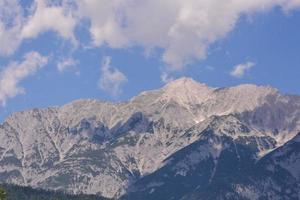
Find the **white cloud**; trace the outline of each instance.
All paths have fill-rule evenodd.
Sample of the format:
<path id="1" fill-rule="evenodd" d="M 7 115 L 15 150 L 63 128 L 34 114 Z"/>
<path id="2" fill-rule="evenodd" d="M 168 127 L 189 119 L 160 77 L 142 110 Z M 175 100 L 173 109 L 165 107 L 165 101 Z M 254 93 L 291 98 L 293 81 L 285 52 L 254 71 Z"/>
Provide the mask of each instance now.
<path id="1" fill-rule="evenodd" d="M 199 60 L 203 59 L 207 56 L 209 47 L 214 43 L 225 37 L 229 32 L 233 30 L 237 22 L 241 16 L 250 16 L 259 12 L 265 12 L 276 7 L 280 7 L 286 12 L 300 7 L 300 0 L 233 0 L 229 1 L 211 0 L 96 0 L 60 0 L 62 4 L 56 3 L 59 1 L 41 0 L 35 0 L 28 17 L 24 17 L 22 9 L 17 0 L 0 0 L 0 16 L 6 16 L 6 13 L 10 13 L 10 16 L 16 16 L 14 20 L 13 26 L 6 26 L 6 19 L 0 18 L 0 54 L 5 55 L 13 53 L 18 46 L 24 39 L 33 38 L 46 31 L 56 31 L 60 37 L 73 41 L 76 45 L 76 39 L 74 35 L 74 30 L 77 25 L 81 23 L 81 19 L 85 18 L 90 20 L 90 24 L 89 31 L 91 35 L 93 45 L 98 46 L 106 45 L 111 48 L 129 48 L 135 46 L 143 47 L 146 53 L 157 49 L 162 50 L 162 60 L 167 67 L 165 71 L 181 70 L 194 60 Z"/>
<path id="2" fill-rule="evenodd" d="M 0 21 L 0 55 L 2 55 L 6 56 L 10 55 L 16 50 L 20 43 L 20 40 L 18 34 L 18 27 L 14 27 L 7 29 L 6 29 L 4 25 Z"/>
<path id="3" fill-rule="evenodd" d="M 170 76 L 167 72 L 162 72 L 160 77 L 162 82 L 164 83 L 168 83 L 174 80 L 174 78 Z"/>
<path id="4" fill-rule="evenodd" d="M 169 71 L 182 69 L 195 59 L 204 59 L 207 55 L 208 49 L 210 45 L 226 36 L 229 32 L 233 30 L 239 18 L 243 15 L 251 15 L 258 12 L 264 12 L 278 6 L 286 10 L 290 10 L 299 7 L 300 0 L 233 0 L 229 1 L 211 0 L 147 0 L 140 1 L 135 0 L 80 0 L 78 4 L 80 16 L 89 18 L 91 22 L 90 31 L 94 44 L 99 46 L 105 44 L 112 48 L 127 48 L 133 46 L 140 46 L 144 47 L 146 51 L 158 48 L 163 50 L 162 59 L 168 67 Z"/>
<path id="5" fill-rule="evenodd" d="M 71 40 L 75 43 L 76 41 L 74 34 L 74 29 L 76 25 L 76 19 L 72 16 L 70 12 L 62 6 L 48 5 L 46 0 L 36 0 L 34 5 L 35 9 L 33 9 L 32 13 L 28 18 L 22 29 L 21 36 L 23 39 L 30 38 L 35 38 L 40 34 L 47 31 L 54 31 L 58 33 L 63 38 Z"/>
<path id="6" fill-rule="evenodd" d="M 123 12 L 119 6 L 125 5 L 130 2 L 126 0 L 125 1 L 121 0 L 82 0 L 77 2 L 79 9 L 79 15 L 82 17 L 86 17 L 90 19 L 91 25 L 89 30 L 93 40 L 94 45 L 99 46 L 107 43 L 110 47 L 115 48 L 120 48 L 126 46 L 128 42 L 126 36 L 122 31 L 122 23 L 121 21 L 123 17 L 121 13 Z"/>
<path id="7" fill-rule="evenodd" d="M 122 91 L 121 88 L 122 85 L 128 81 L 125 75 L 117 69 L 111 66 L 111 57 L 105 57 L 101 67 L 101 72 L 99 81 L 98 85 L 100 89 L 110 93 L 111 95 L 116 96 L 120 95 Z"/>
<path id="8" fill-rule="evenodd" d="M 78 45 L 74 35 L 74 30 L 77 22 L 77 18 L 72 15 L 70 8 L 66 5 L 70 4 L 63 4 L 62 6 L 49 4 L 47 0 L 35 0 L 31 8 L 27 17 L 23 16 L 24 9 L 20 5 L 19 0 L 0 0 L 0 55 L 5 56 L 13 54 L 18 47 L 24 39 L 28 39 L 35 38 L 40 34 L 44 32 L 51 31 L 56 32 L 59 36 L 63 38 L 72 41 L 73 45 Z"/>
<path id="9" fill-rule="evenodd" d="M 297 8 L 299 8 L 300 6 L 299 0 L 289 0 L 284 7 L 284 10 L 287 12 L 290 10 Z"/>
<path id="10" fill-rule="evenodd" d="M 62 73 L 63 72 L 70 68 L 74 67 L 78 64 L 78 60 L 74 60 L 73 58 L 68 58 L 64 59 L 59 62 L 58 61 L 57 67 L 58 71 Z"/>
<path id="11" fill-rule="evenodd" d="M 247 62 L 245 63 L 234 66 L 233 70 L 231 71 L 230 75 L 238 78 L 242 78 L 245 74 L 248 71 L 256 64 L 252 62 Z"/>
<path id="12" fill-rule="evenodd" d="M 22 16 L 22 11 L 20 6 L 17 0 L 0 0 L 0 55 L 10 55 L 16 50 L 20 43 L 21 42 L 19 34 L 21 28 Z"/>
<path id="13" fill-rule="evenodd" d="M 37 52 L 29 52 L 23 57 L 23 61 L 21 62 L 13 62 L 11 63 L 0 72 L 0 103 L 4 106 L 6 103 L 7 99 L 15 97 L 17 95 L 25 93 L 25 92 L 24 88 L 20 87 L 19 84 L 20 82 L 30 75 L 33 75 L 39 69 L 46 65 L 48 59 Z"/>

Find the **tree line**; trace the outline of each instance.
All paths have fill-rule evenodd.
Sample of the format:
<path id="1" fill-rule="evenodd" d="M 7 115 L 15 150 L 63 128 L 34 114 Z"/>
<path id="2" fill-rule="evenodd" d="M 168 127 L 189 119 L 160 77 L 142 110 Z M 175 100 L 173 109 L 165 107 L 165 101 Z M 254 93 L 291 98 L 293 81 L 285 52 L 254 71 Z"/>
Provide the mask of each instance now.
<path id="1" fill-rule="evenodd" d="M 73 195 L 67 194 L 63 192 L 53 191 L 44 190 L 40 189 L 34 189 L 30 187 L 25 187 L 13 185 L 3 184 L 1 185 L 0 186 L 0 200 L 18 200 L 22 199 L 27 200 L 107 200 L 109 199 L 105 198 L 95 195 Z"/>

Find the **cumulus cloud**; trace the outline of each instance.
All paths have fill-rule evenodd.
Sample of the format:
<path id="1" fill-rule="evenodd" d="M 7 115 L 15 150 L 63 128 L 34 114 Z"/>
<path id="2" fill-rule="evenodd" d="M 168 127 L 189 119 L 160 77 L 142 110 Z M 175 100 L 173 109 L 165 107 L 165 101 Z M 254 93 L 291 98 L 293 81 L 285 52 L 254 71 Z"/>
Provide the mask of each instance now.
<path id="1" fill-rule="evenodd" d="M 239 18 L 244 15 L 251 15 L 254 13 L 267 11 L 275 7 L 280 7 L 286 11 L 299 7 L 300 0 L 233 0 L 229 1 L 211 0 L 145 0 L 141 1 L 135 0 L 83 0 L 78 1 L 79 15 L 90 19 L 90 33 L 93 39 L 93 44 L 99 46 L 105 44 L 112 48 L 127 48 L 131 46 L 143 46 L 145 50 L 162 49 L 163 51 L 162 59 L 168 67 L 169 71 L 182 69 L 194 60 L 204 59 L 207 55 L 210 45 L 223 38 L 231 31 L 233 30 Z"/>
<path id="2" fill-rule="evenodd" d="M 30 38 L 35 38 L 40 34 L 47 31 L 54 31 L 64 38 L 69 39 L 75 43 L 76 40 L 74 34 L 74 30 L 76 23 L 76 19 L 72 16 L 70 12 L 62 6 L 50 5 L 44 0 L 35 0 L 34 6 L 33 10 L 31 14 L 26 20 L 21 32 L 21 36 L 23 39 Z"/>
<path id="3" fill-rule="evenodd" d="M 111 48 L 128 48 L 136 46 L 144 48 L 145 52 L 149 52 L 157 50 L 162 53 L 161 58 L 166 67 L 165 71 L 171 72 L 175 70 L 180 70 L 188 65 L 195 60 L 205 59 L 208 54 L 210 45 L 220 40 L 233 30 L 237 22 L 241 16 L 250 16 L 259 12 L 265 12 L 276 7 L 280 7 L 286 12 L 300 7 L 300 0 L 233 0 L 229 1 L 211 0 L 121 0 L 61 0 L 57 1 L 43 0 L 34 0 L 34 3 L 28 16 L 24 17 L 17 0 L 0 0 L 0 13 L 4 12 L 2 8 L 4 4 L 11 10 L 12 16 L 19 16 L 12 27 L 6 27 L 2 18 L 0 24 L 0 54 L 7 54 L 12 53 L 23 40 L 29 38 L 34 38 L 46 31 L 55 31 L 63 38 L 76 42 L 74 31 L 76 26 L 81 24 L 83 19 L 89 20 L 89 32 L 91 36 L 93 45 L 97 47 L 105 45 Z"/>
<path id="4" fill-rule="evenodd" d="M 0 103 L 4 106 L 5 106 L 7 99 L 15 97 L 17 95 L 25 93 L 25 89 L 21 87 L 20 88 L 19 83 L 30 75 L 33 75 L 39 69 L 45 66 L 48 60 L 47 57 L 41 55 L 37 52 L 29 52 L 23 57 L 23 61 L 21 62 L 13 62 L 11 63 L 0 72 Z"/>
<path id="5" fill-rule="evenodd" d="M 122 85 L 127 82 L 127 79 L 125 75 L 116 68 L 112 67 L 111 64 L 111 57 L 105 57 L 102 64 L 101 68 L 101 72 L 100 77 L 98 84 L 99 88 L 104 91 L 109 92 L 111 95 L 116 96 L 120 95 L 122 91 L 121 88 Z"/>
<path id="6" fill-rule="evenodd" d="M 25 17 L 23 13 L 25 9 L 21 7 L 18 0 L 0 0 L 0 55 L 5 56 L 13 54 L 18 47 L 24 39 L 28 39 L 35 38 L 40 34 L 48 31 L 52 31 L 56 32 L 59 36 L 65 39 L 72 41 L 74 45 L 78 44 L 74 35 L 74 31 L 75 27 L 78 22 L 76 17 L 71 14 L 71 11 L 67 4 L 57 5 L 51 4 L 46 0 L 35 0 L 30 8 L 28 16 Z"/>
<path id="7" fill-rule="evenodd" d="M 58 71 L 62 73 L 63 72 L 72 67 L 74 67 L 78 64 L 78 60 L 76 60 L 72 58 L 68 58 L 64 59 L 59 62 L 58 61 L 57 67 Z"/>
<path id="8" fill-rule="evenodd" d="M 238 78 L 242 78 L 245 74 L 248 71 L 256 64 L 252 62 L 245 62 L 247 63 L 239 64 L 233 67 L 233 69 L 230 74 L 230 75 L 235 77 Z"/>
<path id="9" fill-rule="evenodd" d="M 19 45 L 21 41 L 19 31 L 20 33 L 22 22 L 22 10 L 17 0 L 0 0 L 0 55 L 6 55 L 4 56 L 10 55 L 16 50 Z"/>
<path id="10" fill-rule="evenodd" d="M 124 34 L 122 24 L 122 20 L 124 20 L 122 14 L 124 11 L 122 7 L 123 3 L 125 7 L 125 5 L 130 2 L 126 0 L 125 1 L 119 0 L 82 0 L 77 2 L 78 6 L 78 15 L 82 18 L 86 18 L 90 19 L 91 24 L 89 30 L 92 37 L 93 43 L 94 45 L 99 46 L 106 44 L 113 48 L 121 48 L 126 46 L 128 42 L 126 34 Z"/>

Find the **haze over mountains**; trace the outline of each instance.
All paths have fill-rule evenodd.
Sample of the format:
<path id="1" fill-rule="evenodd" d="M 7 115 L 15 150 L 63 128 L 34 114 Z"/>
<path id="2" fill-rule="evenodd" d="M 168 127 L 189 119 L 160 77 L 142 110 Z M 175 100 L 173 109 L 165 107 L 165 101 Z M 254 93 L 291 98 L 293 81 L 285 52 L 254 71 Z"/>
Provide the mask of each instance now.
<path id="1" fill-rule="evenodd" d="M 0 127 L 0 178 L 3 182 L 54 190 L 61 190 L 71 193 L 99 194 L 105 197 L 127 199 L 274 199 L 300 199 L 300 96 L 283 95 L 274 88 L 247 84 L 226 88 L 212 88 L 188 78 L 182 78 L 169 83 L 162 88 L 144 92 L 126 102 L 114 103 L 92 100 L 79 100 L 60 107 L 53 107 L 45 109 L 35 109 L 11 114 Z"/>

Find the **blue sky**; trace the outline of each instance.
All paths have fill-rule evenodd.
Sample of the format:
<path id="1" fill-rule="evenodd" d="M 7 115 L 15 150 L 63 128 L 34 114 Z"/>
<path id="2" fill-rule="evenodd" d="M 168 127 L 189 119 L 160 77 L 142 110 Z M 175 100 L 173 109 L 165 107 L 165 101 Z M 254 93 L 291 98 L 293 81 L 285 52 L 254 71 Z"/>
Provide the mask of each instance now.
<path id="1" fill-rule="evenodd" d="M 255 0 L 251 3 L 237 1 L 220 12 L 218 5 L 204 1 L 190 0 L 175 6 L 167 0 L 163 4 L 158 1 L 142 1 L 136 5 L 119 5 L 117 1 L 89 1 L 71 1 L 54 1 L 38 0 L 34 1 L 0 0 L 0 78 L 0 122 L 12 112 L 38 107 L 45 107 L 64 104 L 79 98 L 93 98 L 114 101 L 124 101 L 144 90 L 154 89 L 165 85 L 164 74 L 169 79 L 188 76 L 213 87 L 223 87 L 246 83 L 274 86 L 284 93 L 300 94 L 300 0 L 261 1 Z M 157 17 L 150 18 L 147 14 L 157 12 Z M 39 12 L 47 14 L 38 16 Z M 100 11 L 94 13 L 93 8 Z"/>

